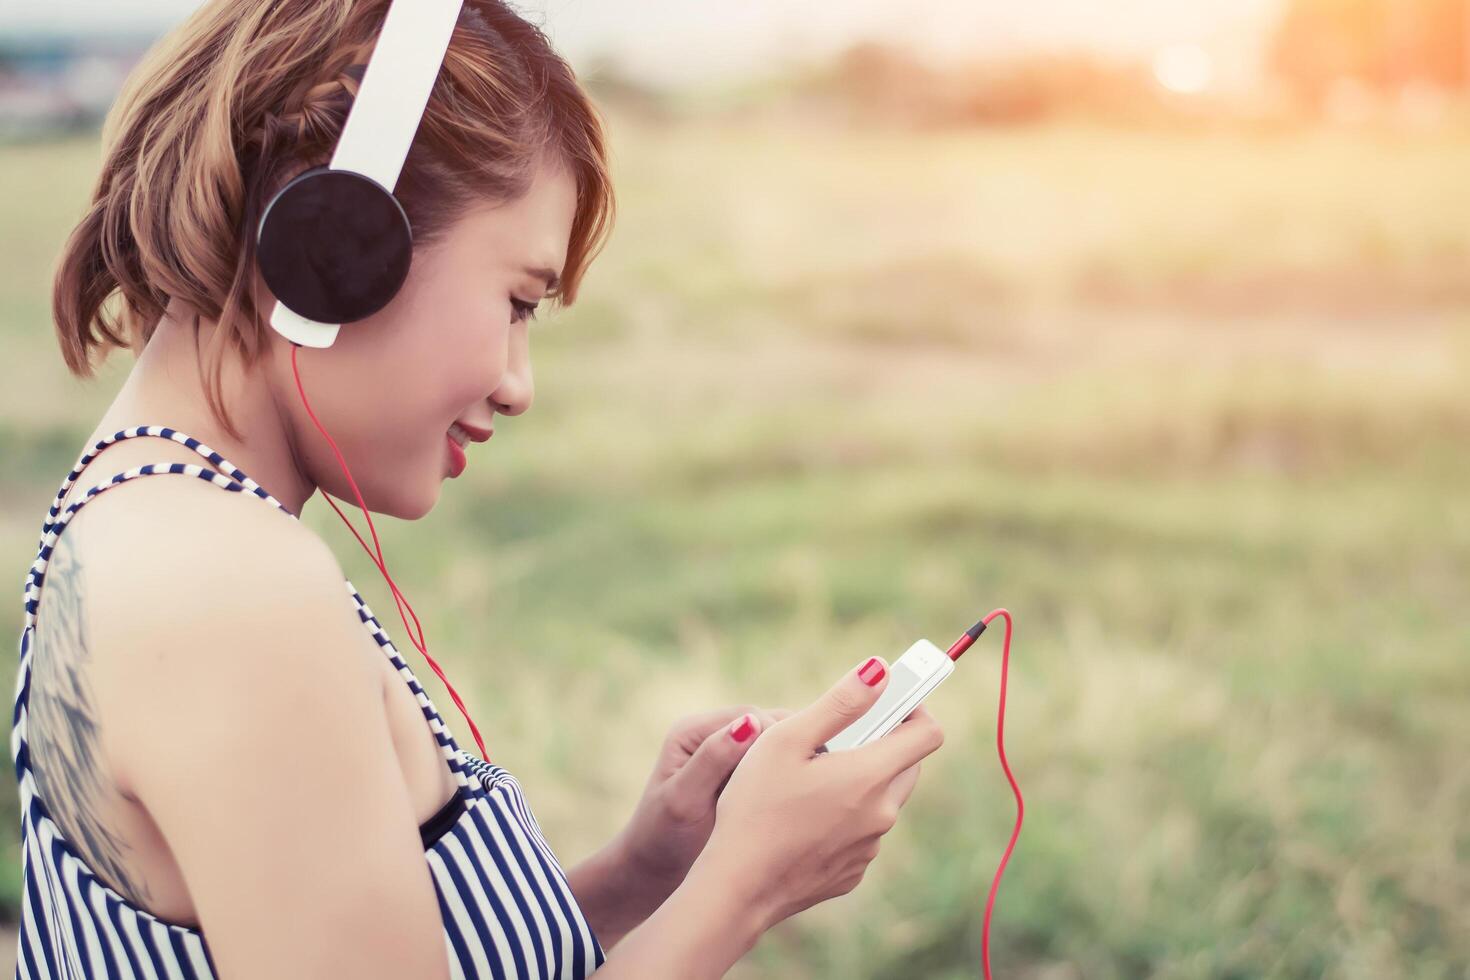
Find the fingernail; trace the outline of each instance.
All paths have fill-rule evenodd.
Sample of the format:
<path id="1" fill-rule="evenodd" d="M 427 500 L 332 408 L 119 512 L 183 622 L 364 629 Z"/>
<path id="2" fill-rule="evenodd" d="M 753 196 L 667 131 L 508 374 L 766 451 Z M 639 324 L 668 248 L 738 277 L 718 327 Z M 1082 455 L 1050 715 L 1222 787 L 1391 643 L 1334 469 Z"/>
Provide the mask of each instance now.
<path id="1" fill-rule="evenodd" d="M 882 679 L 886 671 L 878 657 L 871 657 L 859 671 L 859 676 L 867 686 L 874 686 Z"/>
<path id="2" fill-rule="evenodd" d="M 750 715 L 747 714 L 730 726 L 729 732 L 734 741 L 738 743 L 742 743 L 748 739 L 754 730 L 753 722 Z"/>

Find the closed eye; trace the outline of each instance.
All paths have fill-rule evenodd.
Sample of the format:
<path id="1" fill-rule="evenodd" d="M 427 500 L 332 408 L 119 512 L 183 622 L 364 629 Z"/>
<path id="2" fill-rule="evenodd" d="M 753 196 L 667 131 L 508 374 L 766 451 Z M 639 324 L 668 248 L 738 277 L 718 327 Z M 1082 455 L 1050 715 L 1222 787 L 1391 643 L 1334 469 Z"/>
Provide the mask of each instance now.
<path id="1" fill-rule="evenodd" d="M 539 304 L 537 303 L 522 301 L 512 296 L 511 301 L 513 309 L 513 314 L 512 318 L 513 322 L 519 322 L 530 319 L 535 319 L 535 311 Z"/>

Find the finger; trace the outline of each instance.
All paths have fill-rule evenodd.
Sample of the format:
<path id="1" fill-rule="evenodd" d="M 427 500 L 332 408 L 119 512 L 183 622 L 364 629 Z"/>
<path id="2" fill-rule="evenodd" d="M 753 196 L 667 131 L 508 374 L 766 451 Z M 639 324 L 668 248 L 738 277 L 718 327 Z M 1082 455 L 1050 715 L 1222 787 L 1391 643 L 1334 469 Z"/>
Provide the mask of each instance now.
<path id="1" fill-rule="evenodd" d="M 754 715 L 759 721 L 755 731 L 757 735 L 766 731 L 785 716 L 780 712 L 791 713 L 785 709 L 768 709 L 749 704 L 728 707 L 686 716 L 681 722 L 685 735 L 698 735 L 697 742 L 701 742 L 720 728 L 732 728 L 746 714 Z"/>
<path id="2" fill-rule="evenodd" d="M 719 727 L 726 726 L 745 713 L 760 710 L 757 706 L 749 703 L 729 705 L 687 715 L 682 720 L 686 726 L 705 735 L 710 734 Z"/>
<path id="3" fill-rule="evenodd" d="M 719 729 L 707 736 L 690 758 L 669 780 L 668 790 L 676 806 L 690 813 L 698 813 L 719 795 L 725 783 L 764 725 L 756 712 L 747 712 L 738 716 L 731 724 Z M 748 732 L 741 742 L 735 740 L 734 733 L 746 727 L 745 721 L 749 721 Z"/>
<path id="4" fill-rule="evenodd" d="M 765 726 L 765 731 L 778 724 L 784 722 L 795 714 L 793 710 L 786 708 L 774 708 L 770 709 L 766 709 L 771 718 L 770 723 Z"/>
<path id="5" fill-rule="evenodd" d="M 892 778 L 915 764 L 935 751 L 943 744 L 944 734 L 941 725 L 921 704 L 902 722 L 887 734 L 873 742 L 856 747 L 850 752 L 863 754 L 867 770 L 881 777 Z"/>
<path id="6" fill-rule="evenodd" d="M 763 734 L 771 729 L 774 724 L 790 713 L 787 709 L 754 709 L 752 713 L 760 720 L 751 735 L 741 743 L 746 750 Z M 716 795 L 722 794 L 730 776 L 739 762 L 738 758 L 735 764 L 720 782 L 715 791 Z M 727 736 L 733 737 L 732 731 L 739 729 L 739 719 L 726 728 Z"/>
<path id="7" fill-rule="evenodd" d="M 889 677 L 888 665 L 882 657 L 873 657 L 853 666 L 830 688 L 809 706 L 794 713 L 781 724 L 806 748 L 812 751 L 825 743 L 865 714 L 876 702 L 887 685 Z M 859 671 L 871 664 L 867 678 L 874 684 L 866 683 Z"/>
<path id="8" fill-rule="evenodd" d="M 746 713 L 760 710 L 754 704 L 736 704 L 682 716 L 675 724 L 674 728 L 681 741 L 687 745 L 691 753 L 707 738 L 717 731 L 728 726 Z"/>
<path id="9" fill-rule="evenodd" d="M 752 711 L 761 721 L 759 728 L 760 733 L 767 731 L 778 722 L 789 716 L 790 712 L 783 709 L 774 709 L 756 708 Z"/>
<path id="10" fill-rule="evenodd" d="M 920 772 L 921 763 L 916 763 L 894 777 L 884 795 L 895 807 L 900 808 L 906 803 L 916 785 Z"/>

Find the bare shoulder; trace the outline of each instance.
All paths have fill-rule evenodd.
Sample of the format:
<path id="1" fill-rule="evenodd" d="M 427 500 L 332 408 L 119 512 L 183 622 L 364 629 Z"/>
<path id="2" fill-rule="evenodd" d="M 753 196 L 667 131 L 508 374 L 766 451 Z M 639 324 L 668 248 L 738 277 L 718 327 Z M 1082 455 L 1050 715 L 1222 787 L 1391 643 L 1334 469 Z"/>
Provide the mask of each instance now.
<path id="1" fill-rule="evenodd" d="M 361 623 L 337 561 L 312 530 L 265 502 L 184 476 L 164 475 L 123 484 L 100 495 L 78 512 L 80 588 L 106 748 L 117 789 L 144 808 L 174 856 L 223 975 L 270 976 L 287 957 L 306 975 L 444 976 L 445 951 L 434 887 L 397 757 L 382 688 L 381 658 Z"/>
<path id="2" fill-rule="evenodd" d="M 262 570 L 265 565 L 289 567 L 305 563 L 312 574 L 331 573 L 341 581 L 341 571 L 329 548 L 312 530 L 286 512 L 244 491 L 232 491 L 185 474 L 156 474 L 108 488 L 76 513 L 61 539 L 84 536 L 93 561 L 121 560 L 130 573 L 112 584 L 124 593 L 143 587 L 155 572 L 163 576 L 177 568 L 182 558 L 208 559 L 190 570 L 204 575 L 209 570 L 202 565 L 230 567 L 241 572 Z M 248 590 L 249 580 L 240 582 Z"/>
<path id="3" fill-rule="evenodd" d="M 364 695 L 343 701 L 368 706 L 380 690 L 379 674 L 362 652 L 368 640 L 358 623 L 339 563 L 324 541 L 294 517 L 247 493 L 231 492 L 186 475 L 150 476 L 107 489 L 78 512 L 58 542 L 52 560 L 64 573 L 55 583 L 49 570 L 45 588 L 69 595 L 69 601 L 56 603 L 58 628 L 63 617 L 75 620 L 68 628 L 86 637 L 88 664 L 102 726 L 102 745 L 120 789 L 130 795 L 140 755 L 127 744 L 160 709 L 183 725 L 202 699 L 229 693 L 237 704 L 246 697 L 283 697 L 290 691 Z M 38 620 L 46 615 L 51 597 L 43 596 Z M 258 717 L 267 717 L 271 705 L 262 701 Z"/>

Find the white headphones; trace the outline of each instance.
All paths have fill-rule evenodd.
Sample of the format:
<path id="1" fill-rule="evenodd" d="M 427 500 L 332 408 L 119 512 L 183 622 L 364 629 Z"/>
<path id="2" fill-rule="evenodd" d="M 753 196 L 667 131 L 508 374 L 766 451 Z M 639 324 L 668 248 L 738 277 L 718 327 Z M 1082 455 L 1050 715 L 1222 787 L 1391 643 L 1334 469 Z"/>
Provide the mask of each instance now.
<path id="1" fill-rule="evenodd" d="M 257 231 L 257 256 L 262 275 L 278 302 L 268 318 L 272 328 L 295 344 L 317 348 L 331 347 L 342 324 L 360 320 L 385 307 L 404 283 L 411 263 L 413 238 L 410 220 L 392 193 L 421 120 L 464 0 L 392 0 L 329 165 L 312 168 L 291 180 L 266 206 Z"/>

